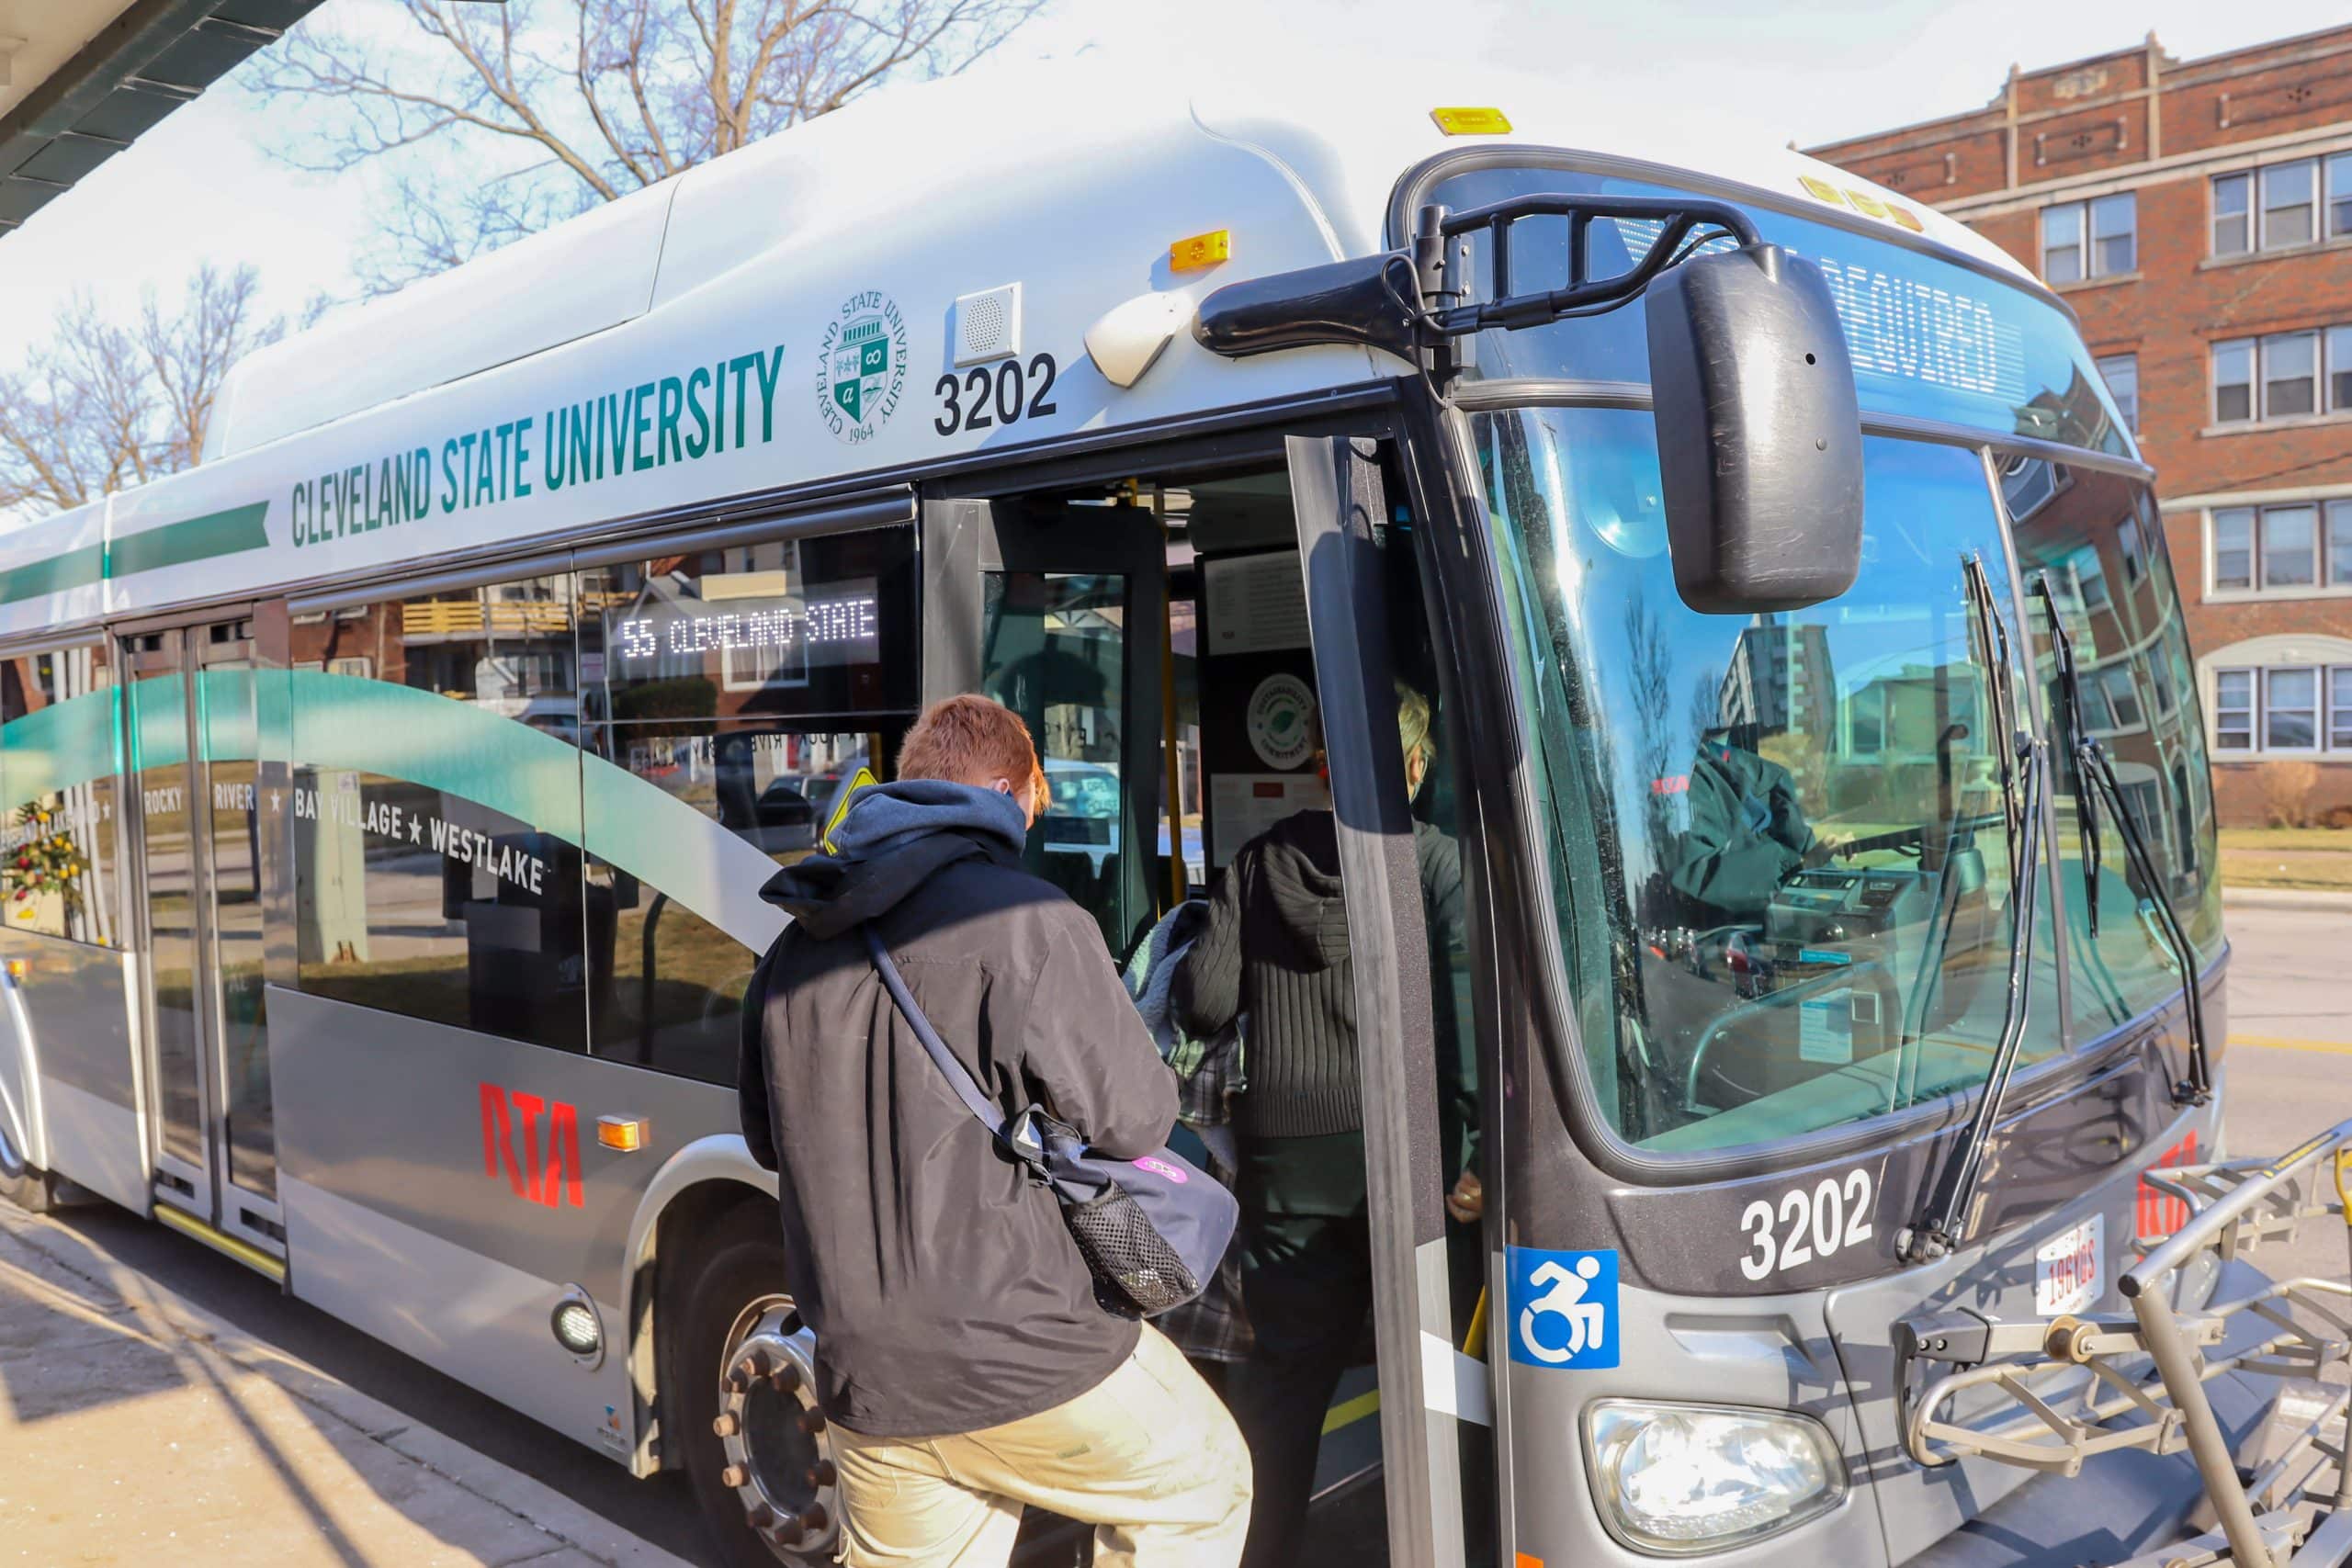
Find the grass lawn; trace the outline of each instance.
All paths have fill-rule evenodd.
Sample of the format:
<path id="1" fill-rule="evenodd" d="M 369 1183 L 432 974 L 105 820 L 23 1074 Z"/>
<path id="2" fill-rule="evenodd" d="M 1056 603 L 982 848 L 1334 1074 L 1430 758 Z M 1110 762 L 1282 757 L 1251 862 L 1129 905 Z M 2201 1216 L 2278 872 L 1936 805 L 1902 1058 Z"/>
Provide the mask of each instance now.
<path id="1" fill-rule="evenodd" d="M 2323 829 L 2225 829 L 2219 832 L 2222 878 L 2225 886 L 2352 891 L 2352 830 Z"/>

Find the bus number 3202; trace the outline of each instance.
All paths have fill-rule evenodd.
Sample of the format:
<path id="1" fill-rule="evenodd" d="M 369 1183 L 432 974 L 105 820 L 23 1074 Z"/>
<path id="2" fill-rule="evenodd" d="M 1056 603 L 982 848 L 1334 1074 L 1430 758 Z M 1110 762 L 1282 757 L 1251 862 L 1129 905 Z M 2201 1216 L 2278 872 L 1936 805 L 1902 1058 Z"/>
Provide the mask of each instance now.
<path id="1" fill-rule="evenodd" d="M 942 410 L 934 423 L 935 432 L 944 436 L 1055 413 L 1057 405 L 1050 396 L 1057 368 L 1053 355 L 1040 352 L 1028 361 L 1025 372 L 1020 359 L 1009 359 L 991 367 L 975 367 L 960 378 L 955 372 L 940 376 L 933 393 L 944 400 Z"/>
<path id="2" fill-rule="evenodd" d="M 1873 1194 L 1872 1178 L 1867 1168 L 1855 1168 L 1842 1178 L 1827 1177 L 1810 1189 L 1799 1187 L 1782 1193 L 1777 1201 L 1761 1198 L 1747 1204 L 1739 1224 L 1751 1249 L 1740 1261 L 1741 1271 L 1749 1280 L 1761 1280 L 1776 1271 L 1789 1269 L 1834 1256 L 1842 1249 L 1867 1242 L 1874 1232 L 1870 1219 Z"/>

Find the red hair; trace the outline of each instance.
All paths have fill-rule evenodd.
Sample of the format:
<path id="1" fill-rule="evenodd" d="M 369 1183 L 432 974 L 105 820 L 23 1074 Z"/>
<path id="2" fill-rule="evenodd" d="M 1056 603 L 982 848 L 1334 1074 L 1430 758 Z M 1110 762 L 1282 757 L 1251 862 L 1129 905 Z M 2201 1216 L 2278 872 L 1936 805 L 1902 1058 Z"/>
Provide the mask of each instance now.
<path id="1" fill-rule="evenodd" d="M 1046 798 L 1043 771 L 1028 727 L 1019 716 L 989 697 L 966 693 L 936 702 L 923 711 L 907 732 L 899 758 L 899 776 L 903 779 L 942 779 L 987 788 L 1001 777 L 1018 788 L 1025 780 L 1033 786 L 1035 808 L 1042 811 Z"/>

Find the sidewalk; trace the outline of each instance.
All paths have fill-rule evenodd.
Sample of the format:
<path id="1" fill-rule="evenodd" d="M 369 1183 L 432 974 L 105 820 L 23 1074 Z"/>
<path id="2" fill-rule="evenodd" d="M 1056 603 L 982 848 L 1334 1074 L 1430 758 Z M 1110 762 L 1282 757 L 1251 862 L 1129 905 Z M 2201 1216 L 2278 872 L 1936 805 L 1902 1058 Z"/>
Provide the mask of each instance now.
<path id="1" fill-rule="evenodd" d="M 0 1563 L 203 1567 L 263 1563 L 337 1568 L 530 1564 L 532 1568 L 689 1568 L 556 1493 L 398 1414 L 88 1249 L 73 1232 L 0 1204 Z"/>
<path id="2" fill-rule="evenodd" d="M 2225 886 L 2222 897 L 2224 908 L 2300 910 L 2321 912 L 2352 912 L 2352 892 L 2324 890 Z"/>

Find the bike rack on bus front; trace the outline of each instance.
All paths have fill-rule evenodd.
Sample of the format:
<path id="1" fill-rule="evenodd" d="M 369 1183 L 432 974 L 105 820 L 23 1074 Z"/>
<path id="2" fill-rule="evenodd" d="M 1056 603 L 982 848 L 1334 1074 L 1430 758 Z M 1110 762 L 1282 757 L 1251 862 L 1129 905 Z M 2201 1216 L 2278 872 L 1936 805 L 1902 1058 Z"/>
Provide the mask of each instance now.
<path id="1" fill-rule="evenodd" d="M 2352 1461 L 2346 1461 L 2348 1389 L 2338 1382 L 2277 1408 L 2298 1404 L 2274 1455 L 2243 1472 L 2205 1391 L 2209 1381 L 2236 1371 L 2290 1380 L 2318 1382 L 2334 1367 L 2352 1368 L 2352 1283 L 2332 1279 L 2290 1278 L 2190 1310 L 2177 1300 L 2188 1267 L 2211 1256 L 2217 1281 L 2230 1278 L 2222 1267 L 2266 1245 L 2290 1239 L 2315 1218 L 2352 1227 L 2352 1121 L 2343 1122 L 2274 1161 L 2244 1160 L 2146 1172 L 2148 1185 L 2184 1202 L 2193 1217 L 2118 1280 L 2132 1311 L 2007 1322 L 1953 1309 L 1898 1323 L 1895 1349 L 1904 1376 L 1905 1447 L 1915 1462 L 1935 1468 L 1970 1456 L 2073 1478 L 2098 1454 L 2126 1450 L 2191 1455 L 2218 1526 L 2205 1535 L 2132 1559 L 2119 1568 L 2337 1568 L 2352 1559 Z M 1913 1389 L 1915 1362 L 1957 1368 Z"/>

